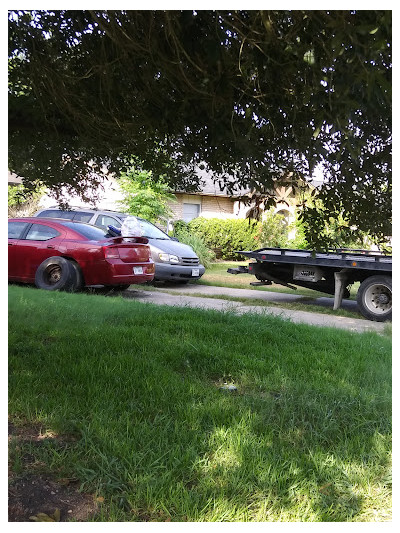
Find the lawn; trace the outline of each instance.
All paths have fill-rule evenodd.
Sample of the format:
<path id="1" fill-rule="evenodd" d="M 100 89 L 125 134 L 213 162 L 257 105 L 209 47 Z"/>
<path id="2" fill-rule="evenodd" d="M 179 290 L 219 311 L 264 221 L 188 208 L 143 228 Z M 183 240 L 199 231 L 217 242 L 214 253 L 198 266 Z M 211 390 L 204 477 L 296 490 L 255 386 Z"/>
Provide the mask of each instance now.
<path id="1" fill-rule="evenodd" d="M 391 518 L 391 338 L 371 333 L 360 334 L 291 323 L 278 318 L 254 315 L 238 316 L 225 312 L 156 306 L 116 297 L 87 294 L 54 293 L 16 286 L 9 286 L 9 420 L 15 427 L 40 427 L 42 434 L 57 436 L 32 443 L 28 440 L 10 444 L 10 466 L 14 479 L 30 473 L 53 476 L 57 480 L 76 480 L 83 493 L 94 494 L 101 507 L 92 521 L 150 521 L 245 522 L 268 521 L 348 522 L 387 521 Z"/>

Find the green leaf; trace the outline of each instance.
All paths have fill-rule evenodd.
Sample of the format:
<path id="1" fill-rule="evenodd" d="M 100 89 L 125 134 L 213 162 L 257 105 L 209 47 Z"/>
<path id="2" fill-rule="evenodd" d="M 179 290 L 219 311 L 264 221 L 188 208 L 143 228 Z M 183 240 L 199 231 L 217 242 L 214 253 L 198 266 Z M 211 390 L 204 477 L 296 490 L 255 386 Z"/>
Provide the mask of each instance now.
<path id="1" fill-rule="evenodd" d="M 312 50 L 310 50 L 306 52 L 303 57 L 305 61 L 311 65 L 315 64 L 315 60 L 314 51 Z"/>

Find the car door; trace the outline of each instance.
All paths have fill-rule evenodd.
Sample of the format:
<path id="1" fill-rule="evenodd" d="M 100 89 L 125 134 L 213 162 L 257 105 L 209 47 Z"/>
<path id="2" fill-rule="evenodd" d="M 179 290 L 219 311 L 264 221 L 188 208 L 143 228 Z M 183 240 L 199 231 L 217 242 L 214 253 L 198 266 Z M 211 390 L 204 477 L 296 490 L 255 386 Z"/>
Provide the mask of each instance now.
<path id="1" fill-rule="evenodd" d="M 24 238 L 20 240 L 18 247 L 20 251 L 20 257 L 21 263 L 19 266 L 20 277 L 21 281 L 34 281 L 37 268 L 43 261 L 49 257 L 60 255 L 59 245 L 63 238 L 62 234 L 56 229 L 41 223 L 33 223 L 28 230 Z"/>
<path id="2" fill-rule="evenodd" d="M 20 220 L 13 220 L 8 222 L 8 275 L 9 279 L 14 280 L 18 280 L 21 272 L 21 253 L 20 244 L 21 240 L 20 238 L 26 230 L 30 223 Z"/>

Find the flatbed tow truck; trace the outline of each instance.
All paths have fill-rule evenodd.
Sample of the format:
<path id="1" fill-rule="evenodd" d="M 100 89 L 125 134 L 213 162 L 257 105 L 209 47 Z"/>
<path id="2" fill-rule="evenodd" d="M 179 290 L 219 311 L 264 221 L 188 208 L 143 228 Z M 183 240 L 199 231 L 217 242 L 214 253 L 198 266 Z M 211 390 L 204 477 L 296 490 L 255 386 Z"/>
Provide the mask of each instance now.
<path id="1" fill-rule="evenodd" d="M 292 284 L 334 295 L 333 310 L 339 309 L 343 298 L 348 298 L 350 294 L 349 286 L 355 282 L 361 282 L 357 294 L 358 308 L 363 316 L 370 320 L 377 321 L 390 321 L 392 317 L 392 257 L 381 252 L 364 250 L 337 249 L 326 252 L 317 252 L 306 250 L 275 248 L 262 248 L 254 251 L 241 251 L 235 252 L 253 260 L 246 266 L 240 266 L 236 268 L 228 268 L 228 272 L 235 275 L 244 273 L 253 274 L 258 281 L 249 283 L 253 286 L 279 284 L 297 290 Z"/>

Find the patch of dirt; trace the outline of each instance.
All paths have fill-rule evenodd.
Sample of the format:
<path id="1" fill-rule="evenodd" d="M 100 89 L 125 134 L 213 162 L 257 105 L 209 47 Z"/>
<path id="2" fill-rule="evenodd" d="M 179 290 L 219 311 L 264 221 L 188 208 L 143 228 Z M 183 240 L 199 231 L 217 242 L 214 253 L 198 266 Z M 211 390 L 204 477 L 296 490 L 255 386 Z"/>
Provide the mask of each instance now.
<path id="1" fill-rule="evenodd" d="M 27 474 L 13 480 L 9 487 L 9 505 L 8 522 L 22 522 L 31 521 L 31 517 L 43 513 L 49 516 L 53 515 L 58 508 L 60 513 L 60 517 L 59 521 L 85 521 L 96 512 L 97 506 L 94 500 L 93 496 L 84 495 L 75 490 L 40 475 L 31 474 Z"/>
<path id="2" fill-rule="evenodd" d="M 22 474 L 15 474 L 9 467 L 9 505 L 8 522 L 23 522 L 32 521 L 31 517 L 41 516 L 38 521 L 47 521 L 45 517 L 56 517 L 53 521 L 86 521 L 98 511 L 98 504 L 93 495 L 82 494 L 77 489 L 76 480 L 57 480 L 47 474 L 35 473 L 32 462 L 32 456 L 23 455 L 19 458 L 22 462 Z M 25 425 L 17 427 L 9 423 L 9 443 L 11 439 L 14 445 L 23 444 L 23 442 L 32 442 L 39 443 L 48 438 L 55 439 L 63 443 L 73 441 L 74 437 L 66 436 L 60 437 L 50 433 L 42 432 L 42 426 Z M 44 520 L 40 513 L 44 513 Z"/>

